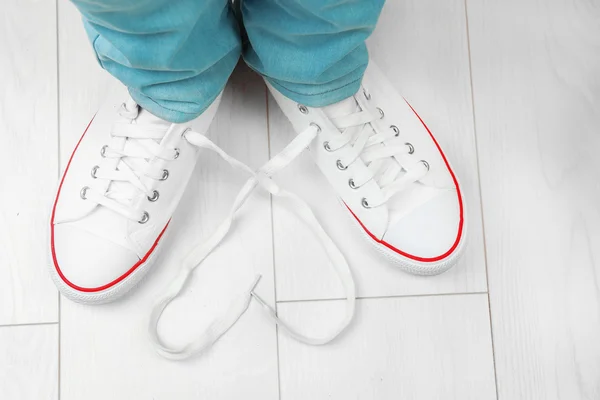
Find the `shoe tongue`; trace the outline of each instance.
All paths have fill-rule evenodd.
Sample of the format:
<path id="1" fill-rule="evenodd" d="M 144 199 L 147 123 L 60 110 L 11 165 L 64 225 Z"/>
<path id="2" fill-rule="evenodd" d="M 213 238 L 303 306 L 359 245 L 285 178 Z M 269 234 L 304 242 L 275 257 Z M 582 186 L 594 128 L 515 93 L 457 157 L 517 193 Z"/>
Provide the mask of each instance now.
<path id="1" fill-rule="evenodd" d="M 169 127 L 171 123 L 156 116 L 152 114 L 148 111 L 140 107 L 137 117 L 133 123 L 145 125 L 153 125 Z"/>
<path id="2" fill-rule="evenodd" d="M 328 106 L 323 107 L 323 112 L 330 118 L 334 118 L 349 115 L 353 113 L 357 112 L 361 110 L 359 105 L 353 96 L 346 99 Z"/>

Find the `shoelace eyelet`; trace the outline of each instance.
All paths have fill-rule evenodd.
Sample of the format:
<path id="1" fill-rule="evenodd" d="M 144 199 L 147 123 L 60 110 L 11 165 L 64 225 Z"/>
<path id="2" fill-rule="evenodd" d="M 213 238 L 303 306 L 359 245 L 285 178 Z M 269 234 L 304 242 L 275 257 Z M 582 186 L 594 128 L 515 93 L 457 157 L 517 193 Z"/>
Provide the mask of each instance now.
<path id="1" fill-rule="evenodd" d="M 309 112 L 308 108 L 305 106 L 301 104 L 298 104 L 298 108 L 300 112 L 304 114 L 308 114 Z"/>
<path id="2" fill-rule="evenodd" d="M 169 171 L 167 169 L 163 169 L 163 173 L 160 179 L 160 181 L 165 181 L 169 176 Z"/>
<path id="3" fill-rule="evenodd" d="M 332 150 L 330 146 L 328 141 L 324 141 L 326 142 L 323 142 L 323 146 L 326 151 L 331 152 Z"/>
<path id="4" fill-rule="evenodd" d="M 409 147 L 409 153 L 407 154 L 413 154 L 415 150 L 413 145 L 411 143 L 407 142 L 404 144 Z"/>
<path id="5" fill-rule="evenodd" d="M 362 198 L 361 203 L 362 206 L 367 209 L 371 208 L 371 207 L 368 202 L 369 201 L 365 198 Z"/>
<path id="6" fill-rule="evenodd" d="M 175 153 L 173 158 L 175 161 L 175 159 L 179 158 L 180 154 L 180 149 L 178 148 L 176 148 L 174 149 Z"/>
<path id="7" fill-rule="evenodd" d="M 358 189 L 358 187 L 355 183 L 353 179 L 351 179 L 353 178 L 349 179 L 348 184 L 351 189 Z"/>
<path id="8" fill-rule="evenodd" d="M 153 190 L 153 192 L 152 196 L 148 196 L 147 199 L 151 202 L 156 202 L 158 200 L 159 196 L 159 192 L 157 190 Z"/>
<path id="9" fill-rule="evenodd" d="M 99 167 L 98 165 L 97 165 L 92 168 L 91 173 L 90 173 L 92 178 L 95 179 L 97 178 L 96 173 Z"/>
<path id="10" fill-rule="evenodd" d="M 378 112 L 379 110 L 380 115 L 380 119 L 383 119 L 385 115 L 384 111 L 381 108 L 377 107 Z"/>
<path id="11" fill-rule="evenodd" d="M 312 126 L 316 128 L 317 130 L 318 135 L 320 132 L 321 134 L 322 129 L 321 128 L 318 124 L 314 123 L 310 123 L 310 126 Z"/>
<path id="12" fill-rule="evenodd" d="M 347 168 L 348 167 L 344 165 L 341 161 L 342 160 L 337 160 L 336 163 L 338 169 L 341 170 L 346 170 Z"/>
<path id="13" fill-rule="evenodd" d="M 108 147 L 108 145 L 105 145 L 101 148 L 100 153 L 101 157 L 104 158 L 106 157 L 106 150 Z"/>
<path id="14" fill-rule="evenodd" d="M 84 186 L 81 190 L 80 193 L 80 197 L 84 200 L 88 199 L 86 197 L 86 193 L 89 188 L 88 186 Z"/>
<path id="15" fill-rule="evenodd" d="M 142 218 L 137 222 L 144 225 L 150 218 L 149 213 L 145 211 L 144 212 L 142 215 Z"/>
<path id="16" fill-rule="evenodd" d="M 394 125 L 391 125 L 390 128 L 395 132 L 395 136 L 398 137 L 400 135 L 400 131 L 398 127 Z"/>
<path id="17" fill-rule="evenodd" d="M 430 166 L 428 162 L 424 160 L 419 161 L 426 167 L 427 171 L 429 171 L 430 170 Z"/>

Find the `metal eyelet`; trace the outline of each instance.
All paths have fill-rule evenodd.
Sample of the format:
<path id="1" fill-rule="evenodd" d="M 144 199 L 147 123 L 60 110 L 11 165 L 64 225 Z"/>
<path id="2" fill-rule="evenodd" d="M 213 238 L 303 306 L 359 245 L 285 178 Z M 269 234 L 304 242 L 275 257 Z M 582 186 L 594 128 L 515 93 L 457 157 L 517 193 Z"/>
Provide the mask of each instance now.
<path id="1" fill-rule="evenodd" d="M 150 217 L 148 212 L 144 211 L 143 215 L 142 213 L 142 218 L 137 223 L 144 224 L 148 221 Z"/>
<path id="2" fill-rule="evenodd" d="M 93 167 L 91 171 L 91 176 L 94 180 L 95 179 L 97 178 L 96 173 L 99 168 L 99 166 L 97 165 Z"/>
<path id="3" fill-rule="evenodd" d="M 165 181 L 169 176 L 169 171 L 167 169 L 163 169 L 163 173 L 160 179 L 160 181 Z"/>
<path id="4" fill-rule="evenodd" d="M 317 129 L 317 133 L 321 133 L 322 129 L 321 128 L 318 124 L 314 123 L 310 123 L 310 126 L 312 126 L 316 128 Z"/>
<path id="5" fill-rule="evenodd" d="M 188 128 L 184 130 L 183 130 L 181 134 L 181 137 L 184 138 L 185 138 L 185 134 L 190 130 L 192 129 Z"/>
<path id="6" fill-rule="evenodd" d="M 380 119 L 383 119 L 385 115 L 384 111 L 381 108 L 377 107 L 378 112 L 379 110 L 380 115 Z"/>
<path id="7" fill-rule="evenodd" d="M 152 196 L 148 196 L 147 198 L 150 202 L 154 202 L 158 200 L 159 196 L 159 192 L 157 190 L 153 190 L 153 192 Z"/>
<path id="8" fill-rule="evenodd" d="M 404 144 L 409 147 L 409 153 L 407 154 L 413 154 L 415 150 L 413 145 L 411 143 L 407 142 Z"/>
<path id="9" fill-rule="evenodd" d="M 400 131 L 398 127 L 394 125 L 391 125 L 390 128 L 395 132 L 395 136 L 398 137 L 400 133 Z"/>
<path id="10" fill-rule="evenodd" d="M 174 149 L 175 153 L 173 160 L 174 158 L 174 160 L 178 158 L 179 158 L 180 154 L 180 149 L 178 148 L 176 148 Z"/>
<path id="11" fill-rule="evenodd" d="M 419 161 L 426 167 L 427 171 L 429 171 L 430 170 L 430 166 L 428 162 L 424 160 Z"/>
<path id="12" fill-rule="evenodd" d="M 86 197 L 87 190 L 90 189 L 88 188 L 90 187 L 86 186 L 82 188 L 80 192 L 80 197 L 84 200 L 88 199 Z"/>
<path id="13" fill-rule="evenodd" d="M 101 148 L 100 153 L 101 157 L 104 158 L 106 157 L 106 150 L 108 147 L 108 145 L 105 145 Z"/>
<path id="14" fill-rule="evenodd" d="M 362 206 L 367 209 L 371 208 L 371 207 L 368 202 L 369 201 L 365 198 L 362 198 L 361 203 Z"/>
<path id="15" fill-rule="evenodd" d="M 337 160 L 336 163 L 338 169 L 341 170 L 346 170 L 347 168 L 347 166 L 344 166 L 342 162 L 340 161 L 342 160 Z"/>
<path id="16" fill-rule="evenodd" d="M 358 189 L 358 187 L 355 183 L 353 179 L 349 179 L 348 184 L 351 189 Z"/>
<path id="17" fill-rule="evenodd" d="M 308 114 L 309 112 L 308 108 L 305 106 L 301 104 L 298 104 L 298 108 L 300 112 L 304 114 Z"/>
<path id="18" fill-rule="evenodd" d="M 371 100 L 371 94 L 369 93 L 363 88 L 363 94 L 366 100 Z"/>
<path id="19" fill-rule="evenodd" d="M 323 146 L 326 151 L 331 152 L 332 150 L 330 146 L 328 141 L 324 141 L 326 142 L 323 142 Z"/>

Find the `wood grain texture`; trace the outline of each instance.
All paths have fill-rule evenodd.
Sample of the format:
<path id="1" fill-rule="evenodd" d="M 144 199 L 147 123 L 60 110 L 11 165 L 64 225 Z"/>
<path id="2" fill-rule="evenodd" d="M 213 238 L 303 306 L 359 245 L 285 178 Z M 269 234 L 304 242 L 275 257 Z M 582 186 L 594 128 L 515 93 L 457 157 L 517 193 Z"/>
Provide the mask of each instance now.
<path id="1" fill-rule="evenodd" d="M 329 399 L 334 400 L 358 399 L 363 400 L 431 400 L 436 399 L 452 400 L 496 400 L 495 391 L 487 295 L 430 296 L 407 298 L 359 299 L 355 323 L 342 337 L 327 346 L 311 347 L 293 341 L 284 335 L 280 335 L 281 400 Z M 339 301 L 312 301 L 279 304 L 279 313 L 293 324 L 316 333 L 328 326 L 331 320 L 341 312 L 343 304 Z"/>
<path id="2" fill-rule="evenodd" d="M 0 398 L 8 400 L 58 400 L 58 324 L 46 324 L 44 325 L 12 326 L 0 327 Z"/>
<path id="3" fill-rule="evenodd" d="M 150 310 L 157 296 L 179 271 L 179 263 L 193 245 L 208 237 L 225 216 L 246 177 L 209 152 L 203 152 L 189 186 L 170 226 L 163 253 L 151 273 L 131 295 L 116 303 L 98 307 L 81 306 L 65 300 L 61 302 L 61 400 L 128 399 L 239 399 L 251 394 L 257 399 L 274 400 L 278 397 L 276 340 L 276 328 L 263 315 L 258 305 L 252 304 L 249 310 L 227 334 L 206 354 L 185 362 L 173 362 L 160 358 L 150 346 L 146 330 Z M 166 312 L 158 330 L 170 341 L 178 344 L 193 338 L 207 325 L 213 315 L 225 311 L 229 303 L 258 272 L 263 276 L 257 290 L 269 302 L 274 303 L 270 202 L 267 195 L 254 196 L 243 209 L 225 241 L 196 272 L 181 297 Z M 229 83 L 217 116 L 210 130 L 210 136 L 229 153 L 256 168 L 268 160 L 266 108 L 266 92 L 261 80 L 245 68 L 240 68 Z M 100 67 L 74 68 L 73 63 L 81 57 L 92 64 L 93 59 L 75 11 L 69 3 L 60 7 L 61 79 L 61 118 L 79 121 L 62 125 L 63 154 L 69 153 L 91 113 L 101 100 L 105 76 L 96 72 Z"/>
<path id="4" fill-rule="evenodd" d="M 351 264 L 360 296 L 378 296 L 469 292 L 485 292 L 486 282 L 476 155 L 473 126 L 464 1 L 404 0 L 387 2 L 374 35 L 369 42 L 371 55 L 399 92 L 409 99 L 430 127 L 448 154 L 466 193 L 469 239 L 465 256 L 455 268 L 437 277 L 417 277 L 409 275 L 392 266 L 369 245 L 346 216 L 347 212 L 339 203 L 334 192 L 320 173 L 308 153 L 303 155 L 276 178 L 282 185 L 304 197 L 314 209 L 318 217 Z M 323 251 L 307 229 L 279 204 L 279 199 L 274 199 L 274 227 L 277 300 L 319 299 L 341 297 L 343 293 Z M 275 154 L 291 141 L 295 134 L 288 122 L 271 97 L 269 105 L 271 153 Z"/>
<path id="5" fill-rule="evenodd" d="M 47 272 L 47 235 L 49 206 L 56 183 L 58 171 L 57 91 L 56 78 L 56 24 L 55 5 L 53 1 L 9 0 L 3 2 L 0 18 L 0 48 L 3 54 L 0 58 L 0 134 L 4 143 L 0 146 L 0 189 L 2 196 L 0 211 L 0 325 L 42 322 L 57 322 L 58 296 Z"/>
<path id="6" fill-rule="evenodd" d="M 489 273 L 490 292 L 499 394 L 500 399 L 588 400 L 600 398 L 600 248 L 600 160 L 597 153 L 600 148 L 600 3 L 580 0 L 518 0 L 501 1 L 468 0 L 477 137 L 479 149 Z"/>

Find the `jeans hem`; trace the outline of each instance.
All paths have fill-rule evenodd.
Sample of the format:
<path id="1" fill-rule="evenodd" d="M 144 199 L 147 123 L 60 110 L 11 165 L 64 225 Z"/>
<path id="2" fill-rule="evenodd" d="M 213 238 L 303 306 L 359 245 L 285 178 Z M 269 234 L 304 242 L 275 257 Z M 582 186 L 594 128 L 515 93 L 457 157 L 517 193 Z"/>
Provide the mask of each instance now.
<path id="1" fill-rule="evenodd" d="M 322 107 L 337 103 L 357 93 L 360 88 L 364 74 L 364 67 L 362 72 L 359 77 L 341 85 L 335 88 L 319 92 L 303 93 L 296 90 L 292 90 L 280 83 L 280 81 L 272 78 L 262 73 L 256 68 L 248 62 L 242 52 L 242 58 L 248 67 L 260 75 L 281 93 L 288 98 L 294 101 L 310 107 Z M 321 86 L 316 84 L 311 86 L 313 89 Z M 357 70 L 362 68 L 358 66 Z"/>
<path id="2" fill-rule="evenodd" d="M 292 90 L 282 85 L 278 81 L 265 76 L 265 79 L 274 87 L 286 97 L 294 101 L 310 107 L 322 107 L 337 103 L 354 95 L 359 91 L 362 80 L 362 75 L 361 77 L 334 89 L 330 89 L 326 91 L 317 93 L 300 93 L 297 91 Z"/>
<path id="3" fill-rule="evenodd" d="M 173 123 L 186 123 L 196 118 L 206 111 L 224 89 L 223 87 L 216 95 L 201 105 L 199 105 L 199 110 L 191 113 L 167 108 L 149 97 L 139 92 L 137 92 L 131 89 L 128 89 L 130 95 L 135 102 L 150 113 L 157 117 Z"/>

